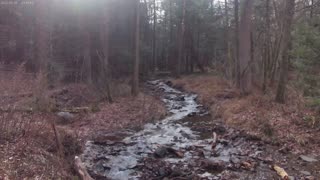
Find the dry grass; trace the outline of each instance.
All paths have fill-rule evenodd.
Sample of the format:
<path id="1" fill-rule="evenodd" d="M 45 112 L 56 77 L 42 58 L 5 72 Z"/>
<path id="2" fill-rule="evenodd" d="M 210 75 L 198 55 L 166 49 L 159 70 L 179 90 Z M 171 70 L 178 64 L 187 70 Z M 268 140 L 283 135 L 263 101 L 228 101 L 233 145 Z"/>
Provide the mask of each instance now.
<path id="1" fill-rule="evenodd" d="M 82 118 L 75 122 L 70 125 L 74 130 L 78 130 L 82 137 L 83 138 L 87 138 L 93 135 L 98 131 L 112 130 L 114 131 L 118 129 L 131 127 L 135 128 L 140 127 L 147 121 L 157 120 L 164 116 L 166 111 L 161 101 L 154 98 L 148 95 L 144 94 L 140 94 L 137 98 L 128 97 L 122 98 L 117 98 L 113 104 L 105 103 L 99 105 L 99 111 L 97 112 L 84 115 Z"/>
<path id="2" fill-rule="evenodd" d="M 259 136 L 268 141 L 279 142 L 288 146 L 293 147 L 297 151 L 303 150 L 308 151 L 318 151 L 320 146 L 319 140 L 320 138 L 320 133 L 317 129 L 318 127 L 311 128 L 310 123 L 305 121 L 305 117 L 314 117 L 313 112 L 305 107 L 305 101 L 301 93 L 289 85 L 288 90 L 288 95 L 286 104 L 279 104 L 274 101 L 275 92 L 274 91 L 275 87 L 270 87 L 268 94 L 263 94 L 258 88 L 254 90 L 252 94 L 248 96 L 242 97 L 236 89 L 229 85 L 229 82 L 217 76 L 205 75 L 199 76 L 188 76 L 181 79 L 173 80 L 174 84 L 184 88 L 188 91 L 194 92 L 200 95 L 200 101 L 211 109 L 211 113 L 217 118 L 221 118 L 230 126 L 244 130 L 251 134 Z M 310 118 L 312 123 L 312 118 Z"/>
<path id="3" fill-rule="evenodd" d="M 95 89 L 91 88 L 84 84 L 70 84 L 57 87 L 49 90 L 45 75 L 41 73 L 36 76 L 24 72 L 22 65 L 20 67 L 11 71 L 0 72 L 0 172 L 0 180 L 5 178 L 12 179 L 74 179 L 73 174 L 73 164 L 74 156 L 80 153 L 85 141 L 92 136 L 98 131 L 112 131 L 123 128 L 140 126 L 146 121 L 158 119 L 165 114 L 165 109 L 161 101 L 143 93 L 136 98 L 130 97 L 130 86 L 125 82 L 114 82 L 112 87 L 115 103 L 111 104 L 105 103 L 99 103 L 99 97 Z M 72 122 L 62 125 L 58 125 L 57 128 L 61 143 L 64 157 L 60 157 L 54 133 L 52 127 L 52 122 L 57 122 L 58 118 L 53 111 L 66 108 L 72 108 L 74 107 L 88 107 L 92 110 L 94 109 L 98 112 L 82 112 L 76 115 Z"/>
<path id="4" fill-rule="evenodd" d="M 69 166 L 67 162 L 57 156 L 57 150 L 54 138 L 55 138 L 52 130 L 50 126 L 46 121 L 54 118 L 51 114 L 37 113 L 27 114 L 15 112 L 13 116 L 9 119 L 14 122 L 20 119 L 28 118 L 29 120 L 27 129 L 22 128 L 20 134 L 11 134 L 10 139 L 6 139 L 0 143 L 0 161 L 2 162 L 0 166 L 0 177 L 6 176 L 10 179 L 21 179 L 26 178 L 33 179 L 37 178 L 48 179 L 54 179 L 60 177 L 66 177 L 69 173 Z"/>

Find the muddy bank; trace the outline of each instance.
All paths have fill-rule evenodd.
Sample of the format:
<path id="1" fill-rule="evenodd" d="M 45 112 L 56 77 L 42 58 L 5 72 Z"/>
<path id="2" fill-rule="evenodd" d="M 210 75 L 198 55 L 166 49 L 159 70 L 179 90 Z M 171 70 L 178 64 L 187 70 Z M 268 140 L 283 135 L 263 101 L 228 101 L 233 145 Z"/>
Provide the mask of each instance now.
<path id="1" fill-rule="evenodd" d="M 258 137 L 247 135 L 246 133 L 227 127 L 218 119 L 213 119 L 208 113 L 204 107 L 198 104 L 196 100 L 198 95 L 182 92 L 171 87 L 163 81 L 153 81 L 149 83 L 150 88 L 157 92 L 162 96 L 170 115 L 158 122 L 154 123 L 146 124 L 141 131 L 125 130 L 106 134 L 102 133 L 98 135 L 99 138 L 86 142 L 86 148 L 81 158 L 82 158 L 90 174 L 96 179 L 115 179 L 119 180 L 132 179 L 278 179 L 277 174 L 269 166 L 273 164 L 277 164 L 286 169 L 291 176 L 299 179 L 315 177 L 319 176 L 318 162 L 308 162 L 287 152 L 281 151 L 281 147 L 271 145 L 267 142 L 262 141 Z"/>

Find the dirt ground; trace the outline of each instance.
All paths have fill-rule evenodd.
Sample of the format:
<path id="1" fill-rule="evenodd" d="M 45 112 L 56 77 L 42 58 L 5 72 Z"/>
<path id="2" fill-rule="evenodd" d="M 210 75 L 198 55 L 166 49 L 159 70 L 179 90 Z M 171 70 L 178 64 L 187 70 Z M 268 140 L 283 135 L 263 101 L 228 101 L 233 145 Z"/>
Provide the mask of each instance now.
<path id="1" fill-rule="evenodd" d="M 160 99 L 155 98 L 143 90 L 138 97 L 134 98 L 122 92 L 128 85 L 121 85 L 122 89 L 117 91 L 113 105 L 106 102 L 97 102 L 98 97 L 94 96 L 95 91 L 82 84 L 61 85 L 42 92 L 41 81 L 31 75 L 16 73 L 14 74 L 1 76 L 0 85 L 0 150 L 0 180 L 5 179 L 73 179 L 77 176 L 73 168 L 74 156 L 80 154 L 82 151 L 85 141 L 93 137 L 98 131 L 105 131 L 109 132 L 127 128 L 138 128 L 147 121 L 158 120 L 167 113 Z M 84 110 L 75 113 L 71 113 L 72 117 L 65 117 L 57 115 L 59 112 L 67 109 L 75 109 L 79 107 Z M 57 146 L 56 137 L 52 127 L 54 121 L 63 150 L 62 156 Z"/>
<path id="2" fill-rule="evenodd" d="M 221 118 L 228 126 L 245 131 L 250 134 L 257 136 L 272 144 L 277 144 L 295 154 L 300 154 L 304 153 L 318 155 L 320 151 L 320 119 L 319 115 L 311 109 L 305 106 L 305 102 L 300 92 L 289 86 L 287 100 L 285 104 L 279 104 L 274 101 L 275 93 L 275 87 L 270 87 L 268 93 L 264 94 L 257 87 L 250 96 L 241 96 L 239 92 L 229 84 L 229 82 L 219 77 L 212 75 L 193 75 L 177 79 L 172 80 L 175 87 L 181 88 L 198 94 L 200 102 L 210 108 L 211 113 L 217 118 Z"/>
<path id="3" fill-rule="evenodd" d="M 115 102 L 111 104 L 105 102 L 96 103 L 97 97 L 93 95 L 93 90 L 82 84 L 75 84 L 53 88 L 49 91 L 41 93 L 41 78 L 36 78 L 24 75 L 1 75 L 0 84 L 1 99 L 0 104 L 0 163 L 0 180 L 5 179 L 72 179 L 75 175 L 72 164 L 74 156 L 82 152 L 84 142 L 92 137 L 100 131 L 105 132 L 112 132 L 122 129 L 131 128 L 135 129 L 139 128 L 148 121 L 155 121 L 165 116 L 166 110 L 161 100 L 144 91 L 136 98 L 122 95 L 115 98 Z M 258 88 L 250 95 L 244 97 L 225 80 L 213 75 L 194 75 L 172 80 L 174 87 L 199 94 L 198 100 L 210 110 L 215 119 L 220 119 L 229 127 L 246 132 L 254 137 L 260 138 L 265 142 L 273 146 L 277 146 L 279 150 L 296 157 L 305 154 L 318 156 L 320 151 L 320 133 L 319 116 L 313 111 L 305 106 L 305 101 L 301 94 L 293 88 L 289 87 L 287 100 L 286 104 L 278 104 L 274 102 L 274 91 L 271 87 L 268 94 L 263 94 Z M 72 118 L 65 118 L 57 115 L 59 110 L 76 108 L 85 106 L 85 110 L 73 114 Z M 59 157 L 56 139 L 52 126 L 52 121 L 56 124 L 60 141 L 63 147 L 63 158 Z M 41 108 L 52 110 L 54 112 L 40 112 Z M 120 89 L 128 88 L 124 85 Z"/>
<path id="4" fill-rule="evenodd" d="M 284 179 L 313 180 L 320 178 L 318 155 L 314 149 L 307 150 L 305 146 L 296 148 L 287 146 L 286 139 L 282 141 L 270 137 L 274 135 L 268 131 L 260 133 L 259 129 L 248 129 L 244 126 L 237 125 L 231 121 L 225 122 L 221 116 L 211 109 L 212 114 L 208 113 L 206 108 L 199 103 L 201 96 L 197 102 L 195 94 L 184 91 L 176 91 L 183 86 L 167 81 L 156 81 L 153 85 L 155 90 L 162 96 L 168 111 L 172 112 L 161 121 L 146 125 L 142 130 L 137 132 L 130 130 L 119 131 L 116 135 L 112 133 L 108 134 L 100 134 L 100 138 L 89 142 L 82 157 L 92 177 L 99 179 L 128 179 L 133 176 L 139 179 L 153 180 L 164 179 L 173 179 L 230 180 L 263 180 L 280 179 L 280 175 L 286 176 Z M 221 100 L 225 98 L 229 99 L 236 98 L 243 99 L 247 97 L 240 97 L 235 91 L 223 89 L 223 79 L 208 77 L 203 81 L 210 82 L 217 80 L 218 87 L 207 88 L 215 90 L 219 88 L 224 90 L 217 95 Z M 284 175 L 284 171 L 288 172 L 288 176 Z M 193 82 L 199 82 L 198 78 Z M 219 105 L 217 100 L 215 104 Z M 204 77 L 196 77 L 201 79 Z M 199 87 L 198 83 L 195 87 Z"/>

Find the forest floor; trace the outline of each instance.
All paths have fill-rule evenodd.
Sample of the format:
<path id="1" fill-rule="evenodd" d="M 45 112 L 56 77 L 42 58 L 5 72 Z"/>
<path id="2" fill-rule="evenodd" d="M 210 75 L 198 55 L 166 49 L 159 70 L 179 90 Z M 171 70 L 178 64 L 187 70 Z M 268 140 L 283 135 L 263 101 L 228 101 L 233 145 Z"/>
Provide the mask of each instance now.
<path id="1" fill-rule="evenodd" d="M 158 120 L 166 114 L 163 104 L 159 99 L 143 92 L 136 98 L 132 98 L 128 93 L 124 92 L 120 95 L 113 98 L 115 102 L 111 104 L 104 102 L 97 102 L 96 92 L 83 84 L 76 84 L 62 85 L 47 91 L 41 91 L 41 84 L 38 79 L 28 74 L 14 73 L 7 72 L 0 75 L 0 175 L 0 180 L 9 179 L 73 179 L 76 174 L 74 170 L 74 157 L 82 153 L 86 141 L 93 138 L 99 132 L 115 132 L 122 129 L 129 128 L 137 129 L 147 122 Z M 61 157 L 52 125 L 53 121 L 55 124 L 63 151 Z M 121 89 L 116 91 L 126 91 L 130 92 L 129 86 L 121 83 Z M 61 113 L 60 111 L 77 109 L 81 109 L 75 113 Z"/>
<path id="2" fill-rule="evenodd" d="M 82 84 L 75 84 L 53 88 L 49 91 L 42 92 L 40 80 L 31 76 L 21 75 L 11 75 L 7 73 L 1 76 L 0 129 L 0 179 L 55 179 L 59 178 L 70 179 L 76 174 L 73 170 L 74 156 L 82 153 L 86 141 L 90 140 L 99 141 L 100 134 L 110 134 L 127 130 L 139 132 L 146 123 L 154 123 L 168 115 L 159 94 L 145 90 L 136 98 L 122 95 L 115 98 L 114 104 L 104 103 L 96 103 L 96 97 L 93 90 Z M 239 146 L 241 153 L 234 159 L 229 162 L 236 161 L 239 167 L 233 170 L 231 174 L 222 174 L 223 178 L 235 179 L 250 177 L 254 179 L 258 177 L 277 177 L 275 172 L 257 168 L 251 168 L 260 161 L 276 164 L 286 169 L 289 174 L 302 179 L 320 179 L 319 162 L 311 162 L 320 158 L 320 123 L 317 115 L 313 110 L 306 107 L 304 99 L 300 93 L 293 88 L 289 88 L 288 101 L 284 104 L 278 104 L 274 102 L 274 93 L 271 89 L 268 94 L 264 94 L 257 89 L 250 95 L 244 97 L 225 80 L 219 77 L 211 75 L 193 75 L 171 80 L 173 88 L 195 93 L 199 95 L 197 100 L 207 108 L 212 116 L 184 118 L 181 123 L 186 123 L 194 131 L 207 138 L 211 138 L 211 134 L 216 131 L 220 144 L 230 144 L 234 147 Z M 51 123 L 55 122 L 63 149 L 63 158 L 59 157 L 59 153 L 54 132 Z M 209 168 L 214 171 L 221 166 L 200 161 L 193 166 Z M 59 114 L 59 110 L 74 109 L 78 107 L 84 108 L 71 116 L 69 114 Z M 165 166 L 165 162 L 157 160 L 154 162 L 152 158 L 147 160 L 143 163 L 158 166 Z M 38 111 L 39 108 L 54 109 L 52 113 Z M 115 92 L 128 88 L 124 84 Z M 144 169 L 148 180 L 150 169 Z M 260 170 L 259 176 L 250 176 Z M 184 149 L 195 154 L 195 150 L 188 150 Z M 263 149 L 263 158 L 259 155 Z M 219 132 L 221 129 L 226 132 Z M 250 157 L 250 153 L 255 155 Z"/>
<path id="3" fill-rule="evenodd" d="M 299 153 L 320 154 L 320 118 L 318 112 L 306 106 L 306 102 L 300 92 L 289 86 L 287 99 L 285 104 L 280 104 L 275 102 L 275 87 L 269 87 L 269 92 L 265 94 L 257 87 L 250 96 L 241 96 L 238 90 L 231 86 L 229 82 L 217 76 L 209 75 L 192 75 L 178 79 L 172 80 L 176 87 L 198 94 L 200 102 L 210 109 L 210 112 L 217 118 L 221 118 L 228 126 L 244 130 L 248 133 L 253 135 L 258 136 L 264 140 L 274 144 L 278 144 L 294 153 Z"/>
<path id="4" fill-rule="evenodd" d="M 254 139 L 258 140 L 270 146 L 269 150 L 269 158 L 273 159 L 273 163 L 277 163 L 286 169 L 291 172 L 297 171 L 309 178 L 312 179 L 311 173 L 314 179 L 320 179 L 319 161 L 313 164 L 301 161 L 301 155 L 320 158 L 320 114 L 314 109 L 309 108 L 305 99 L 299 91 L 289 85 L 287 100 L 285 104 L 279 104 L 274 101 L 276 87 L 269 87 L 269 92 L 265 94 L 257 87 L 250 96 L 241 96 L 238 90 L 231 86 L 229 82 L 220 77 L 212 75 L 192 75 L 177 79 L 172 79 L 174 87 L 198 94 L 200 102 L 209 108 L 210 113 L 214 116 L 214 119 L 220 119 L 228 127 L 242 131 Z M 303 169 L 297 167 L 299 163 Z M 301 177 L 297 179 L 304 179 Z"/>
<path id="5" fill-rule="evenodd" d="M 292 179 L 311 180 L 320 178 L 319 145 L 318 137 L 319 131 L 318 123 L 310 125 L 301 118 L 301 124 L 285 122 L 292 120 L 296 115 L 293 110 L 288 114 L 289 109 L 298 107 L 290 105 L 278 105 L 271 100 L 272 96 L 263 100 L 274 104 L 263 107 L 257 103 L 265 95 L 257 94 L 258 90 L 251 96 L 241 97 L 238 92 L 230 87 L 226 81 L 216 76 L 203 75 L 184 77 L 177 80 L 163 80 L 150 82 L 150 89 L 153 89 L 155 95 L 160 96 L 165 103 L 169 114 L 160 121 L 146 124 L 142 129 L 136 130 L 128 129 L 113 133 L 99 134 L 100 138 L 94 139 L 87 143 L 82 158 L 90 174 L 96 179 L 141 179 L 145 180 L 166 179 L 199 179 L 204 180 L 221 179 L 248 180 L 277 179 L 288 174 L 284 179 Z M 276 124 L 271 124 L 272 120 L 255 113 L 264 108 L 265 114 L 272 117 L 272 113 L 278 113 Z M 303 142 L 290 138 L 295 136 L 299 138 L 308 138 Z M 301 109 L 300 114 L 313 113 L 307 109 Z M 240 117 L 244 118 L 240 123 L 236 122 Z M 257 118 L 266 118 L 258 122 Z M 297 132 L 289 130 L 293 127 Z M 226 113 L 223 111 L 231 111 L 231 113 Z M 313 138 L 310 142 L 309 136 Z"/>

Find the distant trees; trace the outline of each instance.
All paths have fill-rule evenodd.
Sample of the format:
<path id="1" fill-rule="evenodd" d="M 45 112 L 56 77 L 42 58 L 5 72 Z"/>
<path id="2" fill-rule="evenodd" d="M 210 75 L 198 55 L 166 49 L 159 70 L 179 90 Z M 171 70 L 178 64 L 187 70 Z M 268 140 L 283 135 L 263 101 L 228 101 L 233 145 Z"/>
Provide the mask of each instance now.
<path id="1" fill-rule="evenodd" d="M 254 87 L 260 88 L 264 93 L 277 89 L 276 96 L 277 102 L 284 102 L 286 94 L 286 86 L 290 67 L 303 72 L 303 77 L 309 84 L 316 84 L 305 69 L 316 71 L 311 67 L 318 67 L 316 61 L 319 55 L 318 51 L 319 11 L 319 0 L 301 0 L 292 1 L 284 0 L 275 1 L 269 0 L 227 0 L 223 1 L 205 0 L 140 0 L 138 13 L 136 6 L 138 1 L 118 0 L 93 0 L 89 3 L 82 1 L 44 1 L 36 0 L 35 5 L 23 9 L 7 9 L 0 12 L 0 41 L 1 47 L 0 56 L 1 60 L 6 63 L 15 58 L 28 61 L 27 64 L 33 72 L 49 71 L 50 77 L 57 81 L 70 82 L 85 82 L 92 85 L 98 85 L 106 92 L 111 92 L 113 83 L 117 80 L 132 77 L 132 94 L 137 95 L 141 78 L 147 79 L 154 74 L 159 72 L 167 74 L 171 73 L 178 76 L 195 72 L 205 72 L 209 70 L 221 73 L 245 94 L 250 94 Z M 112 99 L 111 93 L 106 93 L 107 99 Z M 20 29 L 10 33 L 10 29 Z M 294 36 L 290 37 L 293 32 Z"/>

